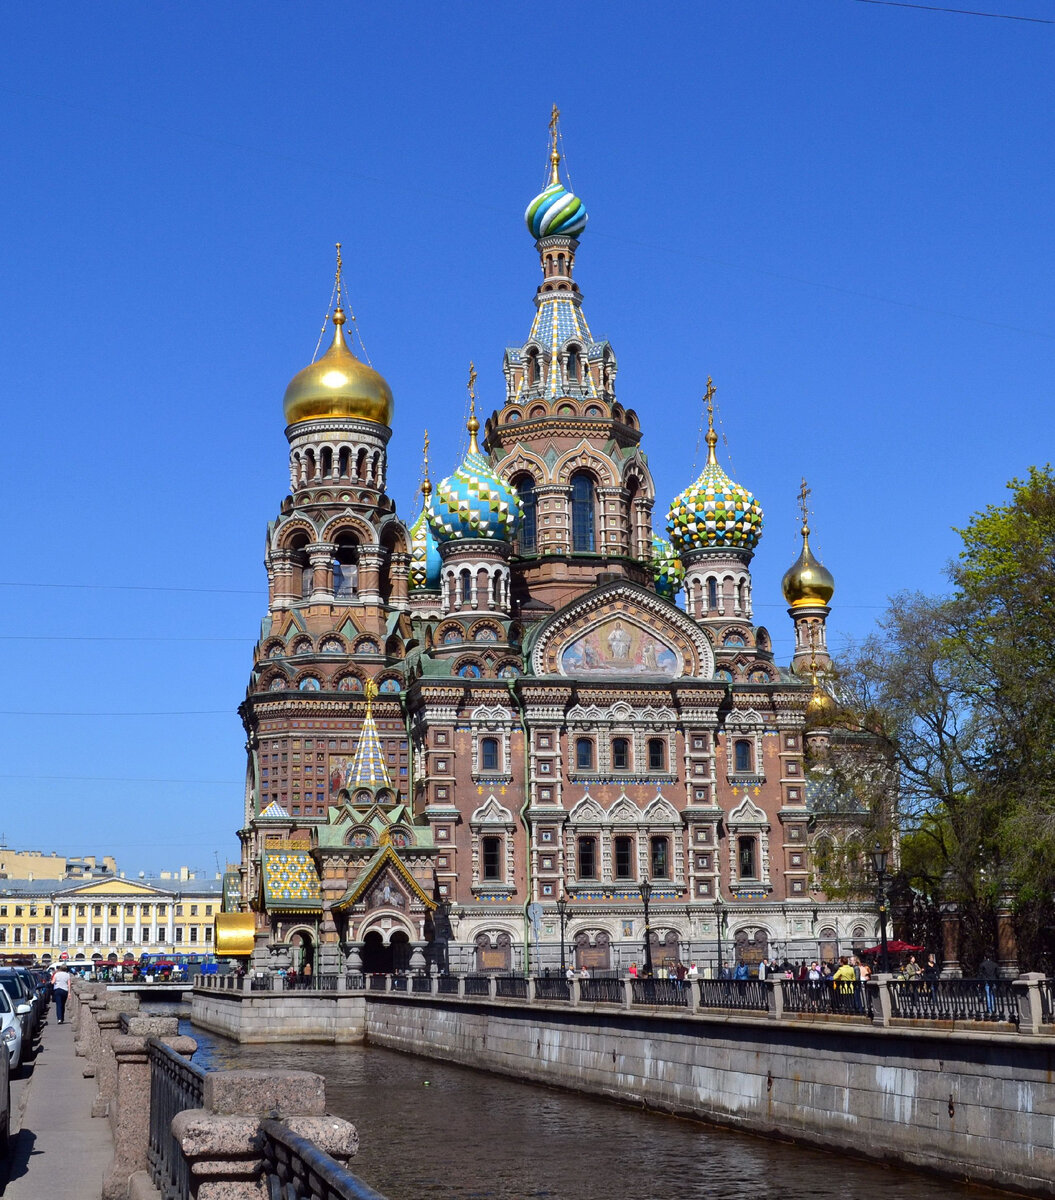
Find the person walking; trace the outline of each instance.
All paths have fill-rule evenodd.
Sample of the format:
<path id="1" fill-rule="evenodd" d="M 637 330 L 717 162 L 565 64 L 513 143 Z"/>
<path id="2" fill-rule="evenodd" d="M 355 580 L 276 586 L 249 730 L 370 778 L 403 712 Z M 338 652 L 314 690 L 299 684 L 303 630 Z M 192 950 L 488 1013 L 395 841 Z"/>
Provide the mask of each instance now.
<path id="1" fill-rule="evenodd" d="M 65 965 L 60 965 L 56 970 L 52 978 L 52 996 L 54 1001 L 58 1023 L 63 1025 L 66 1004 L 71 984 L 71 978 L 68 970 Z"/>

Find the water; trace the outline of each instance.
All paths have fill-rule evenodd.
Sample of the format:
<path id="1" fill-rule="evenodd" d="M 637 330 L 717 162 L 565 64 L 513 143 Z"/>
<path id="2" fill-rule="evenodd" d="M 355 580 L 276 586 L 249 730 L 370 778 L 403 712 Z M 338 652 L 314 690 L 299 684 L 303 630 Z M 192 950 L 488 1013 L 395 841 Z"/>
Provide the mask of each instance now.
<path id="1" fill-rule="evenodd" d="M 291 1045 L 242 1046 L 196 1028 L 187 1031 L 200 1041 L 195 1061 L 207 1068 L 245 1067 L 310 1071 L 326 1076 L 327 1109 L 357 1125 L 361 1150 L 350 1165 L 358 1176 L 392 1200 L 444 1197 L 448 1200 L 610 1200 L 616 1196 L 663 1200 L 842 1200 L 880 1192 L 885 1200 L 974 1200 L 992 1193 L 876 1165 L 844 1153 L 823 1153 L 375 1047 Z"/>

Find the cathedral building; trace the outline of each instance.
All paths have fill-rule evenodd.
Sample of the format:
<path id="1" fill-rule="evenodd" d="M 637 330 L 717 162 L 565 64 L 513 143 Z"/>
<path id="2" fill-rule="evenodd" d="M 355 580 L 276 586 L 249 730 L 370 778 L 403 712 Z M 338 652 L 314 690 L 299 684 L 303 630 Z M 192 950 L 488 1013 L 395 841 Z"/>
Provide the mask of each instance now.
<path id="1" fill-rule="evenodd" d="M 241 865 L 226 894 L 252 928 L 255 963 L 380 971 L 449 964 L 452 970 L 517 970 L 558 965 L 563 947 L 576 965 L 616 971 L 643 961 L 647 935 L 654 964 L 829 955 L 874 937 L 874 917 L 817 892 L 810 847 L 818 835 L 845 837 L 847 814 L 812 802 L 825 791 L 808 777 L 807 739 L 821 736 L 832 705 L 816 678 L 828 661 L 824 628 L 835 583 L 810 551 L 803 496 L 803 549 L 782 584 L 796 636 L 793 662 L 776 663 L 769 633 L 753 621 L 751 564 L 764 524 L 760 503 L 718 465 L 709 380 L 706 466 L 671 503 L 657 502 L 638 411 L 620 401 L 614 347 L 592 336 L 575 273 L 586 208 L 562 183 L 555 135 L 549 184 L 525 212 L 541 270 L 528 337 L 504 352 L 505 402 L 479 426 L 470 371 L 469 452 L 435 487 L 426 475 L 421 512 L 405 522 L 385 490 L 394 401 L 386 381 L 349 349 L 339 260 L 330 347 L 292 379 L 284 396 L 291 490 L 267 530 L 268 601 L 242 714 L 248 749 Z M 651 887 L 647 928 L 641 885 Z"/>

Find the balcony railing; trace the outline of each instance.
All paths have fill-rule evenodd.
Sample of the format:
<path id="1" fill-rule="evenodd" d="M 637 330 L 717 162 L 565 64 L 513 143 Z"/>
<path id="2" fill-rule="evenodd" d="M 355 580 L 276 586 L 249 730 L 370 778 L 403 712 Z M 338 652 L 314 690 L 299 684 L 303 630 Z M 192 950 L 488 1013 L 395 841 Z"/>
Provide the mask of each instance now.
<path id="1" fill-rule="evenodd" d="M 1040 981 L 1039 986 L 1041 1002 L 1041 1017 L 1042 1023 L 1047 1024 L 1055 1023 L 1055 986 L 1049 978 Z"/>
<path id="2" fill-rule="evenodd" d="M 566 979 L 555 975 L 535 977 L 535 996 L 537 1000 L 552 1001 L 569 1001 L 571 994 L 570 985 Z"/>
<path id="3" fill-rule="evenodd" d="M 528 990 L 526 977 L 520 976 L 498 976 L 496 980 L 496 997 L 519 999 L 527 999 Z"/>
<path id="4" fill-rule="evenodd" d="M 580 999 L 587 1002 L 617 1004 L 621 1005 L 625 1003 L 625 988 L 622 980 L 615 977 L 591 977 L 579 981 Z"/>

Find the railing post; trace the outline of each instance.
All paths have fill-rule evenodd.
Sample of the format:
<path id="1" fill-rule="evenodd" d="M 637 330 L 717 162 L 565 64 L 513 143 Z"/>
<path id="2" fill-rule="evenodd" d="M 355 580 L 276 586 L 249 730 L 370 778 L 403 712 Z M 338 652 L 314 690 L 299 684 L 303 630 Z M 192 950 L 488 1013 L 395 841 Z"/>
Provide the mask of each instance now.
<path id="1" fill-rule="evenodd" d="M 633 1000 L 633 978 L 628 978 L 623 980 L 624 996 L 624 1008 L 629 1011 L 632 1008 Z"/>
<path id="2" fill-rule="evenodd" d="M 574 1007 L 580 1003 L 580 982 L 577 976 L 569 982 L 569 992 L 570 1004 Z"/>
<path id="3" fill-rule="evenodd" d="M 784 1011 L 783 979 L 779 977 L 766 979 L 769 989 L 767 997 L 769 1017 L 774 1020 L 782 1020 Z"/>
<path id="4" fill-rule="evenodd" d="M 387 993 L 391 993 L 393 989 L 393 975 L 390 973 L 385 975 L 385 984 L 384 991 Z"/>
<path id="5" fill-rule="evenodd" d="M 458 981 L 457 988 L 457 995 L 459 999 L 465 999 L 465 977 L 463 973 L 457 977 Z"/>
<path id="6" fill-rule="evenodd" d="M 122 1013 L 138 1012 L 139 998 L 135 993 L 109 993 L 97 1014 L 98 1036 L 95 1061 L 98 1090 L 91 1109 L 92 1117 L 104 1117 L 108 1115 L 111 1102 L 116 1092 L 117 1080 L 117 1064 L 114 1052 L 114 1040 L 119 1035 Z"/>
<path id="7" fill-rule="evenodd" d="M 700 984 L 698 980 L 687 980 L 684 985 L 688 999 L 687 1010 L 690 1015 L 696 1015 L 700 1010 Z"/>
<path id="8" fill-rule="evenodd" d="M 893 974 L 888 974 L 879 973 L 871 978 L 864 986 L 871 991 L 872 1007 L 872 1024 L 878 1026 L 887 1027 L 891 1024 L 892 1006 L 890 989 L 889 985 L 894 978 Z"/>
<path id="9" fill-rule="evenodd" d="M 1024 1035 L 1037 1035 L 1043 1030 L 1043 1011 L 1039 985 L 1039 981 L 1046 977 L 1040 972 L 1029 972 L 1021 975 L 1011 983 L 1016 996 L 1019 1017 L 1018 1032 Z"/>
<path id="10" fill-rule="evenodd" d="M 434 996 L 439 995 L 439 987 L 440 979 L 439 975 L 435 975 L 430 978 L 430 994 Z"/>
<path id="11" fill-rule="evenodd" d="M 529 975 L 526 981 L 526 999 L 528 1004 L 534 1004 L 535 1000 L 535 981 L 534 977 Z"/>
<path id="12" fill-rule="evenodd" d="M 497 976 L 491 975 L 488 979 L 488 1000 L 493 1003 L 497 997 Z"/>

